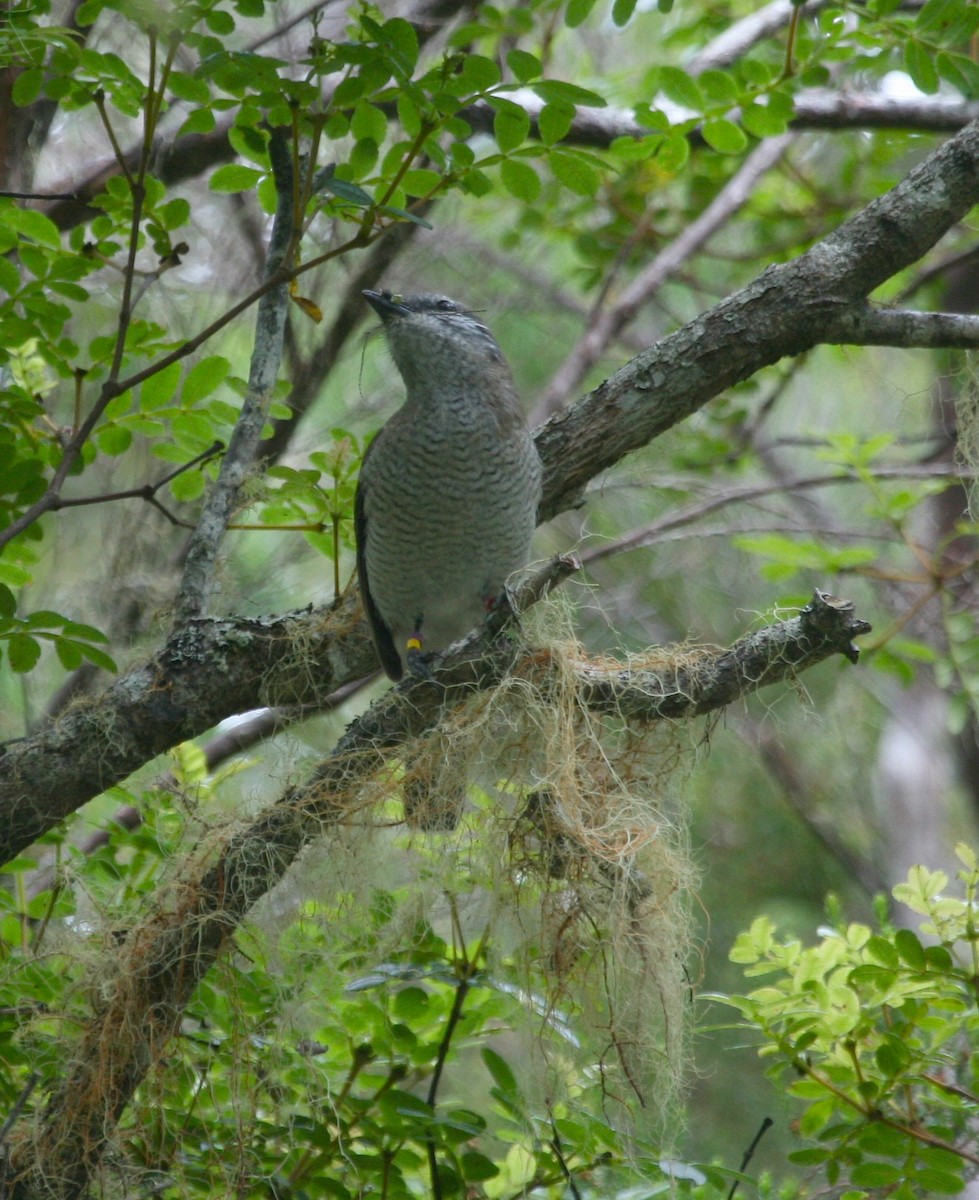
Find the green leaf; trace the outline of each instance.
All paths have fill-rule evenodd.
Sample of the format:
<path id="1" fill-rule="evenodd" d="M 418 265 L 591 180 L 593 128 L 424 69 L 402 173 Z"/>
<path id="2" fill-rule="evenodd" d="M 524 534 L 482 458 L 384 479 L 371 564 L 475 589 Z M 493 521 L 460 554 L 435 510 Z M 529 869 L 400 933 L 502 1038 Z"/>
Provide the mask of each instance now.
<path id="1" fill-rule="evenodd" d="M 679 68 L 665 66 L 660 69 L 660 90 L 668 99 L 681 106 L 696 112 L 704 111 L 704 99 L 699 87 L 693 78 Z"/>
<path id="2" fill-rule="evenodd" d="M 382 40 L 391 53 L 391 57 L 403 78 L 409 78 L 418 59 L 419 47 L 417 34 L 412 24 L 404 18 L 396 17 L 385 22 L 381 30 Z"/>
<path id="3" fill-rule="evenodd" d="M 399 990 L 393 997 L 392 1010 L 399 1019 L 406 1022 L 416 1022 L 421 1018 L 427 1015 L 431 1004 L 428 993 L 421 987 L 406 987 Z"/>
<path id="4" fill-rule="evenodd" d="M 688 139 L 681 131 L 675 130 L 662 143 L 658 151 L 656 159 L 662 169 L 673 174 L 679 173 L 685 166 L 690 156 L 690 144 Z"/>
<path id="5" fill-rule="evenodd" d="M 215 170 L 210 179 L 209 186 L 212 191 L 224 193 L 236 193 L 252 189 L 262 177 L 264 173 L 258 169 L 240 164 L 227 164 Z"/>
<path id="6" fill-rule="evenodd" d="M 460 73 L 459 80 L 463 88 L 473 93 L 484 93 L 499 84 L 501 80 L 500 70 L 493 60 L 480 55 L 470 55 L 465 56 Z"/>
<path id="7" fill-rule="evenodd" d="M 565 24 L 570 28 L 575 28 L 581 25 L 588 17 L 597 0 L 568 0 L 565 10 Z"/>
<path id="8" fill-rule="evenodd" d="M 86 623 L 64 620 L 62 628 L 65 635 L 77 639 L 82 639 L 86 641 L 95 641 L 103 644 L 108 643 L 108 636 L 101 630 Z"/>
<path id="9" fill-rule="evenodd" d="M 483 1154 L 473 1150 L 465 1150 L 460 1157 L 460 1163 L 464 1179 L 468 1183 L 482 1182 L 494 1178 L 500 1174 L 500 1168 L 490 1159 Z"/>
<path id="10" fill-rule="evenodd" d="M 193 134 L 205 134 L 211 132 L 216 126 L 216 118 L 212 110 L 205 108 L 200 108 L 190 114 L 180 126 L 177 132 L 178 136 Z"/>
<path id="11" fill-rule="evenodd" d="M 222 37 L 226 37 L 235 31 L 235 22 L 231 14 L 222 10 L 213 8 L 204 10 L 204 21 L 212 32 Z"/>
<path id="12" fill-rule="evenodd" d="M 717 69 L 707 69 L 698 76 L 697 83 L 707 101 L 712 104 L 719 105 L 729 108 L 738 103 L 739 97 L 738 90 L 732 78 L 727 72 Z"/>
<path id="13" fill-rule="evenodd" d="M 867 942 L 864 948 L 867 953 L 874 958 L 877 963 L 889 969 L 896 970 L 899 965 L 899 956 L 896 948 L 891 941 L 881 935 L 873 935 Z"/>
<path id="14" fill-rule="evenodd" d="M 169 75 L 167 81 L 168 88 L 174 97 L 195 104 L 207 104 L 211 99 L 209 87 L 204 80 L 190 73 L 173 70 Z"/>
<path id="15" fill-rule="evenodd" d="M 206 480 L 202 471 L 186 471 L 174 478 L 168 485 L 171 493 L 176 499 L 182 502 L 191 502 L 200 498 L 205 490 Z"/>
<path id="16" fill-rule="evenodd" d="M 0 291 L 6 292 L 8 296 L 13 297 L 19 292 L 21 285 L 21 279 L 20 274 L 15 264 L 4 256 L 0 261 Z"/>
<path id="17" fill-rule="evenodd" d="M 612 10 L 612 20 L 615 25 L 621 27 L 626 25 L 631 18 L 636 6 L 637 0 L 615 0 Z"/>
<path id="18" fill-rule="evenodd" d="M 442 183 L 442 179 L 438 172 L 429 169 L 417 168 L 406 171 L 403 176 L 401 185 L 407 195 L 415 197 L 424 197 L 436 191 Z"/>
<path id="19" fill-rule="evenodd" d="M 370 194 L 356 184 L 333 176 L 329 176 L 318 182 L 319 189 L 330 193 L 340 199 L 360 207 L 373 207 L 374 201 Z"/>
<path id="20" fill-rule="evenodd" d="M 44 78 L 44 71 L 39 67 L 24 69 L 15 78 L 11 92 L 13 103 L 18 107 L 25 107 L 32 103 L 39 95 Z"/>
<path id="21" fill-rule="evenodd" d="M 33 669 L 40 657 L 41 651 L 40 643 L 34 638 L 26 634 L 20 633 L 13 633 L 6 639 L 8 658 L 12 669 L 18 673 L 26 673 Z"/>
<path id="22" fill-rule="evenodd" d="M 140 405 L 143 410 L 152 411 L 160 408 L 169 403 L 176 393 L 182 373 L 182 365 L 178 362 L 169 365 L 148 378 L 140 386 Z"/>
<path id="23" fill-rule="evenodd" d="M 571 151 L 556 149 L 548 157 L 548 164 L 553 174 L 569 190 L 582 196 L 594 196 L 598 190 L 602 178 L 592 164 Z"/>
<path id="24" fill-rule="evenodd" d="M 4 221 L 12 228 L 22 235 L 50 248 L 61 249 L 60 234 L 56 225 L 47 216 L 35 210 L 21 209 L 14 206 L 4 211 Z"/>
<path id="25" fill-rule="evenodd" d="M 508 52 L 506 59 L 508 65 L 515 78 L 522 84 L 540 76 L 542 69 L 542 65 L 540 59 L 528 52 L 519 49 L 515 49 Z"/>
<path id="26" fill-rule="evenodd" d="M 99 448 L 102 452 L 110 456 L 118 456 L 126 452 L 132 443 L 133 436 L 130 429 L 122 425 L 109 424 L 96 431 L 95 439 Z"/>
<path id="27" fill-rule="evenodd" d="M 933 94 L 937 92 L 939 85 L 938 73 L 930 52 L 921 42 L 913 38 L 909 38 L 906 44 L 904 60 L 906 69 L 916 87 L 921 91 L 927 94 Z"/>
<path id="28" fill-rule="evenodd" d="M 423 218 L 406 210 L 399 208 L 386 205 L 379 207 L 378 211 L 386 215 L 394 216 L 400 219 L 410 221 L 427 229 L 433 229 L 432 224 Z M 480 174 L 477 171 L 473 174 Z"/>
<path id="29" fill-rule="evenodd" d="M 231 369 L 231 363 L 223 356 L 214 355 L 206 358 L 195 364 L 187 374 L 181 390 L 182 402 L 186 405 L 195 404 L 210 394 L 225 380 Z"/>
<path id="30" fill-rule="evenodd" d="M 81 665 L 83 658 L 79 644 L 68 639 L 58 637 L 55 641 L 55 650 L 60 662 L 65 669 L 71 671 L 75 670 Z"/>
<path id="31" fill-rule="evenodd" d="M 932 1193 L 952 1195 L 958 1194 L 964 1191 L 966 1184 L 961 1174 L 929 1168 L 921 1168 L 914 1172 L 913 1181 L 919 1195 L 927 1195 Z"/>
<path id="32" fill-rule="evenodd" d="M 545 80 L 531 85 L 532 89 L 546 104 L 555 103 L 565 105 L 588 107 L 605 107 L 607 103 L 605 98 L 594 92 L 574 84 L 564 81 L 557 81 Z"/>
<path id="33" fill-rule="evenodd" d="M 777 136 L 785 132 L 788 125 L 788 117 L 773 106 L 753 101 L 741 107 L 741 123 L 743 128 L 752 135 L 758 138 Z"/>
<path id="34" fill-rule="evenodd" d="M 979 63 L 963 55 L 942 51 L 936 56 L 936 65 L 941 77 L 958 89 L 967 99 L 974 100 L 979 98 Z"/>
<path id="35" fill-rule="evenodd" d="M 909 1060 L 909 1056 L 906 1050 L 902 1053 L 898 1045 L 893 1040 L 879 1046 L 875 1053 L 875 1062 L 877 1067 L 884 1076 L 891 1078 L 897 1077 L 906 1067 Z"/>
<path id="36" fill-rule="evenodd" d="M 112 657 L 99 648 L 88 643 L 78 643 L 78 647 L 83 657 L 107 672 L 116 673 L 118 669 L 117 665 Z"/>
<path id="37" fill-rule="evenodd" d="M 10 588 L 4 583 L 0 583 L 0 620 L 7 621 L 14 616 L 17 606 L 16 598 Z M 4 568 L 3 577 L 8 579 L 8 572 L 18 572 L 27 577 L 22 582 L 27 582 L 29 577 L 26 572 L 22 572 L 20 568 L 15 567 L 11 564 L 0 564 Z M 17 580 L 10 580 L 11 583 Z"/>
<path id="38" fill-rule="evenodd" d="M 574 107 L 564 104 L 552 104 L 544 105 L 538 117 L 538 128 L 541 139 L 545 146 L 552 146 L 566 137 L 569 131 L 574 118 Z"/>
<path id="39" fill-rule="evenodd" d="M 526 203 L 533 203 L 538 199 L 541 191 L 541 182 L 537 173 L 529 164 L 518 159 L 505 159 L 500 166 L 501 179 L 506 189 L 510 194 Z"/>
<path id="40" fill-rule="evenodd" d="M 742 129 L 726 118 L 714 118 L 704 121 L 702 128 L 703 138 L 712 148 L 720 153 L 729 154 L 735 154 L 743 152 L 749 141 Z"/>
<path id="41" fill-rule="evenodd" d="M 351 120 L 351 133 L 357 139 L 372 139 L 379 147 L 384 140 L 387 132 L 387 118 L 382 110 L 374 105 L 361 100 L 355 107 Z"/>
<path id="42" fill-rule="evenodd" d="M 903 928 L 896 931 L 894 939 L 895 946 L 902 961 L 914 970 L 923 972 L 927 966 L 924 948 L 916 935 L 912 930 Z"/>
<path id="43" fill-rule="evenodd" d="M 530 120 L 524 110 L 513 104 L 507 104 L 497 110 L 494 116 L 494 135 L 501 153 L 506 154 L 521 146 L 530 133 Z"/>
<path id="44" fill-rule="evenodd" d="M 902 1174 L 900 1168 L 890 1163 L 878 1162 L 864 1162 L 853 1168 L 850 1177 L 851 1181 L 861 1187 L 876 1188 L 890 1187 L 899 1182 Z"/>
<path id="45" fill-rule="evenodd" d="M 481 1053 L 484 1063 L 498 1088 L 504 1093 L 510 1096 L 515 1096 L 519 1094 L 516 1078 L 507 1062 L 494 1050 L 489 1047 L 482 1047 Z"/>
<path id="46" fill-rule="evenodd" d="M 190 203 L 184 197 L 177 197 L 156 208 L 155 215 L 166 230 L 173 230 L 180 227 L 189 220 L 191 214 Z"/>

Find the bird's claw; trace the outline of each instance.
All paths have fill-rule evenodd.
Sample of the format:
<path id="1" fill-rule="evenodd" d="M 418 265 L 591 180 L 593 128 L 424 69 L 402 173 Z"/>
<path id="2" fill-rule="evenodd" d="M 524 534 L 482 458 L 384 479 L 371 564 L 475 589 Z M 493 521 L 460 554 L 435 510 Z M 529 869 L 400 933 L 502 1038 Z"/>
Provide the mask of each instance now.
<path id="1" fill-rule="evenodd" d="M 429 664 L 431 656 L 427 654 L 419 647 L 412 646 L 406 650 L 405 659 L 409 673 L 416 678 L 430 681 L 435 678 Z"/>

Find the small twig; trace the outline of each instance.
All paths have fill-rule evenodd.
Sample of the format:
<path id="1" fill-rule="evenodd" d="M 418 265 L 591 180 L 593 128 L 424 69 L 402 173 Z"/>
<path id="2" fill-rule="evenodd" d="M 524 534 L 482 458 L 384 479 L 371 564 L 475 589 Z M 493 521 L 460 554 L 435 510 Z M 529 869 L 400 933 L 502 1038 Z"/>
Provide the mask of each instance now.
<path id="1" fill-rule="evenodd" d="M 744 1153 L 740 1167 L 740 1172 L 744 1173 L 752 1158 L 761 1140 L 774 1123 L 772 1118 L 765 1116 L 762 1121 L 760 1128 Z M 728 1193 L 727 1200 L 732 1200 L 741 1180 L 734 1180 Z"/>
<path id="2" fill-rule="evenodd" d="M 675 529 L 689 525 L 729 505 L 750 502 L 773 495 L 786 494 L 794 495 L 802 490 L 842 484 L 866 483 L 858 474 L 838 472 L 819 474 L 736 488 L 665 516 L 608 543 L 584 552 L 581 557 L 584 566 L 653 543 L 662 535 Z M 968 467 L 944 463 L 938 464 L 873 468 L 874 479 L 972 479 L 977 473 Z"/>
<path id="3" fill-rule="evenodd" d="M 287 292 L 281 284 L 263 295 L 257 310 L 255 343 L 251 359 L 247 392 L 216 482 L 207 498 L 186 555 L 184 571 L 176 603 L 175 622 L 179 624 L 203 614 L 207 605 L 219 546 L 224 536 L 241 486 L 256 457 L 268 403 L 279 372 L 288 304 Z M 283 129 L 273 129 L 269 149 L 278 198 L 266 265 L 266 282 L 288 269 L 294 250 L 297 225 L 294 201 L 291 158 Z"/>
<path id="4" fill-rule="evenodd" d="M 26 1083 L 14 1103 L 6 1119 L 0 1129 L 0 1146 L 4 1142 L 12 1127 L 14 1125 L 40 1079 L 40 1074 L 35 1071 L 30 1074 Z"/>
<path id="5" fill-rule="evenodd" d="M 796 41 L 801 13 L 801 6 L 793 6 L 788 26 L 783 67 L 778 83 L 792 78 L 795 71 L 794 61 Z"/>
<path id="6" fill-rule="evenodd" d="M 455 1031 L 461 1018 L 464 1005 L 485 946 L 485 933 L 471 958 L 466 953 L 453 897 L 448 896 L 455 931 L 458 936 L 460 963 L 457 967 L 457 983 L 453 1002 L 439 1046 L 427 1097 L 427 1104 L 434 1110 L 439 1085 Z M 434 1135 L 429 1133 L 426 1138 L 426 1144 L 433 1200 L 441 1200 L 442 1195 L 441 1182 L 439 1178 Z"/>
<path id="7" fill-rule="evenodd" d="M 75 192 L 61 193 L 57 192 L 43 193 L 11 191 L 5 190 L 0 190 L 0 198 L 8 198 L 30 200 L 68 200 L 75 201 L 80 199 L 79 195 Z"/>
<path id="8" fill-rule="evenodd" d="M 555 1125 L 552 1119 L 552 1127 L 553 1135 L 550 1141 L 550 1145 L 556 1157 L 569 1189 L 574 1200 L 582 1200 L 581 1195 L 574 1178 L 568 1166 L 564 1156 L 559 1135 Z"/>
<path id="9" fill-rule="evenodd" d="M 157 492 L 181 474 L 209 460 L 224 449 L 224 443 L 217 439 L 209 448 L 188 462 L 177 467 L 155 483 L 109 493 L 67 499 L 57 496 L 52 503 L 50 511 L 59 511 L 63 509 L 106 503 L 126 499 L 143 499 L 155 507 L 173 524 L 186 528 L 194 528 L 194 524 L 176 517 L 156 498 Z"/>
<path id="10" fill-rule="evenodd" d="M 563 405 L 576 391 L 585 376 L 609 345 L 634 318 L 639 310 L 687 260 L 752 197 L 760 177 L 777 164 L 795 139 L 795 134 L 784 134 L 759 144 L 706 208 L 670 244 L 666 246 L 623 292 L 615 304 L 593 316 L 588 327 L 554 375 L 538 405 L 539 412 L 548 415 Z"/>

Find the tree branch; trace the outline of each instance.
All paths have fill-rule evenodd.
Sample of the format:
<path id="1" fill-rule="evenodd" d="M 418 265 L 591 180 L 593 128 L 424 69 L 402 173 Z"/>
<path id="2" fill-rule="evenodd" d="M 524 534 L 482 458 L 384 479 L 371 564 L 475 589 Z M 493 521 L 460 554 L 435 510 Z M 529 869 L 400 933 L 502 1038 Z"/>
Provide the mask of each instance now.
<path id="1" fill-rule="evenodd" d="M 871 631 L 870 624 L 853 616 L 853 605 L 818 590 L 797 617 L 745 636 L 727 651 L 696 651 L 673 667 L 628 665 L 611 670 L 605 662 L 578 668 L 579 701 L 583 706 L 643 723 L 664 720 L 684 720 L 716 710 L 771 683 L 785 679 L 839 652 L 855 663 L 859 654 L 851 639 Z"/>
<path id="2" fill-rule="evenodd" d="M 814 89 L 795 94 L 792 128 L 796 130 L 837 130 L 890 129 L 952 134 L 979 117 L 979 102 L 944 96 L 897 98 L 868 93 Z M 195 178 L 236 156 L 228 136 L 232 123 L 228 120 L 206 135 L 189 134 L 168 145 L 161 141 L 153 150 L 159 180 L 170 186 Z M 53 202 L 41 209 L 62 230 L 68 230 L 101 214 L 91 203 L 121 171 L 114 157 L 100 164 L 85 180 L 63 180 L 53 185 L 48 195 Z M 618 137 L 648 138 L 651 129 L 638 123 L 629 111 L 610 107 L 603 109 L 578 109 L 563 142 L 574 145 L 605 149 Z M 460 113 L 478 131 L 492 132 L 495 109 L 481 101 Z M 531 92 L 510 93 L 507 99 L 520 104 L 531 119 L 532 134 L 538 136 L 537 120 L 544 103 Z M 661 98 L 656 106 L 675 122 L 688 119 L 693 114 Z M 130 170 L 138 164 L 139 148 L 125 153 L 124 162 Z"/>
<path id="3" fill-rule="evenodd" d="M 976 349 L 979 345 L 979 317 L 972 315 L 944 313 L 932 313 L 879 308 L 868 305 L 854 305 L 836 315 L 826 332 L 824 340 L 830 343 L 889 346 L 904 348 L 945 349 Z"/>
<path id="4" fill-rule="evenodd" d="M 176 1030 L 189 998 L 247 912 L 277 882 L 308 843 L 356 812 L 361 783 L 386 763 L 389 751 L 435 727 L 447 711 L 470 695 L 494 687 L 510 674 L 530 676 L 545 690 L 564 667 L 540 651 L 521 653 L 489 623 L 440 661 L 434 680 L 408 680 L 385 695 L 349 727 L 340 742 L 307 783 L 288 791 L 249 825 L 228 837 L 199 876 L 179 881 L 125 940 L 113 980 L 105 984 L 100 1009 L 85 1028 L 63 1084 L 52 1094 L 33 1141 L 20 1143 L 10 1163 L 28 1197 L 75 1200 L 97 1169 L 112 1129 L 145 1074 Z M 706 713 L 837 653 L 856 659 L 851 639 L 871 628 L 853 616 L 852 606 L 818 592 L 798 617 L 753 633 L 726 651 L 687 652 L 680 663 L 642 670 L 585 665 L 578 668 L 581 702 L 600 711 L 612 711 L 642 723 Z M 575 565 L 558 559 L 528 584 L 517 604 L 522 607 Z"/>
<path id="5" fill-rule="evenodd" d="M 594 314 L 590 323 L 552 379 L 539 404 L 539 416 L 546 417 L 563 405 L 564 398 L 575 391 L 609 345 L 634 318 L 637 312 L 684 263 L 698 249 L 748 201 L 762 176 L 778 163 L 794 139 L 794 135 L 788 134 L 759 144 L 706 208 L 640 273 L 609 308 Z"/>
<path id="6" fill-rule="evenodd" d="M 771 496 L 786 495 L 795 498 L 808 489 L 854 484 L 866 486 L 866 479 L 854 473 L 837 470 L 813 476 L 790 476 L 778 480 L 730 488 L 696 503 L 664 514 L 639 528 L 589 549 L 581 555 L 583 564 L 587 565 L 655 543 L 674 530 L 691 525 L 719 510 L 733 505 L 748 503 Z M 959 467 L 951 463 L 872 467 L 869 472 L 875 480 L 947 480 L 949 485 L 976 477 L 976 472 L 967 467 Z"/>
<path id="7" fill-rule="evenodd" d="M 976 123 L 943 145 L 889 192 L 794 261 L 767 269 L 758 279 L 629 362 L 609 379 L 536 433 L 545 469 L 542 521 L 579 502 L 589 480 L 691 414 L 719 392 L 784 356 L 801 353 L 824 340 L 836 321 L 888 277 L 921 257 L 979 198 L 979 127 Z M 87 800 L 181 740 L 201 734 L 224 717 L 265 704 L 315 703 L 352 679 L 377 669 L 356 593 L 348 591 L 334 609 L 263 620 L 194 621 L 176 631 L 161 652 L 120 676 L 101 696 L 71 709 L 31 737 L 8 745 L 0 759 L 0 860 L 7 861 Z"/>
<path id="8" fill-rule="evenodd" d="M 255 462 L 271 396 L 278 377 L 288 305 L 288 289 L 282 284 L 265 292 L 258 303 L 255 337 L 247 391 L 216 481 L 209 492 L 199 520 L 190 541 L 176 606 L 175 625 L 179 625 L 206 612 L 216 559 L 242 483 Z M 264 274 L 265 282 L 276 276 L 288 262 L 299 235 L 300 214 L 296 212 L 291 155 L 284 130 L 273 129 L 268 147 L 277 191 L 277 203 Z"/>
<path id="9" fill-rule="evenodd" d="M 791 262 L 769 267 L 757 279 L 635 358 L 573 406 L 540 428 L 536 439 L 546 472 L 540 514 L 545 520 L 578 503 L 589 480 L 693 413 L 715 395 L 785 356 L 795 356 L 823 342 L 839 316 L 859 304 L 884 281 L 923 256 L 979 199 L 979 125 L 976 121 L 940 147 L 893 188 Z"/>

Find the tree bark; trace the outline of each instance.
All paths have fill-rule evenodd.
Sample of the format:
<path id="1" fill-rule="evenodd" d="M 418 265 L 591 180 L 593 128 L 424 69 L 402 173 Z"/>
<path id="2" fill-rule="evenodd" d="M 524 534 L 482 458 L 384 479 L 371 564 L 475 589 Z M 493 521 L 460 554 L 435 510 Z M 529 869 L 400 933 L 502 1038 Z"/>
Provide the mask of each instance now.
<path id="1" fill-rule="evenodd" d="M 200 875 L 178 881 L 126 938 L 104 991 L 104 1003 L 85 1028 L 64 1081 L 50 1099 L 34 1138 L 20 1142 L 9 1160 L 8 1190 L 18 1200 L 75 1200 L 84 1192 L 100 1163 L 111 1133 L 139 1083 L 177 1029 L 187 1001 L 249 909 L 277 883 L 306 845 L 355 810 L 359 784 L 386 762 L 387 751 L 428 731 L 470 695 L 494 687 L 511 674 L 531 681 L 542 693 L 566 687 L 563 668 L 545 653 L 519 650 L 490 623 L 442 659 L 435 680 L 410 680 L 391 690 L 351 725 L 338 745 L 306 784 L 290 789 L 252 823 L 229 836 Z M 613 672 L 600 665 L 578 667 L 578 703 L 602 711 L 614 711 L 642 724 L 703 714 L 840 652 L 855 661 L 854 637 L 869 631 L 867 623 L 854 617 L 852 606 L 818 592 L 798 617 L 754 633 L 727 650 L 684 651 L 681 665 Z M 569 568 L 560 560 L 526 589 L 531 599 Z"/>
<path id="2" fill-rule="evenodd" d="M 948 141 L 892 189 L 795 260 L 766 270 L 756 280 L 630 361 L 597 388 L 540 428 L 536 436 L 545 471 L 541 521 L 581 503 L 588 481 L 696 411 L 716 395 L 782 357 L 800 353 L 820 343 L 846 340 L 840 329 L 866 308 L 866 296 L 892 275 L 919 259 L 979 200 L 979 125 L 977 121 Z M 268 703 L 313 702 L 376 668 L 356 596 L 348 593 L 335 608 L 259 621 L 196 621 L 176 631 L 158 654 L 128 670 L 103 693 L 70 710 L 31 737 L 6 745 L 0 762 L 0 861 L 7 862 L 76 808 L 177 742 L 202 733 L 226 716 Z"/>

